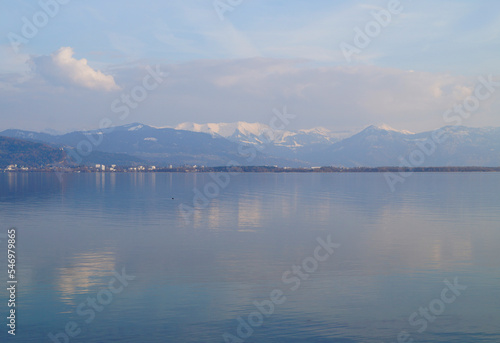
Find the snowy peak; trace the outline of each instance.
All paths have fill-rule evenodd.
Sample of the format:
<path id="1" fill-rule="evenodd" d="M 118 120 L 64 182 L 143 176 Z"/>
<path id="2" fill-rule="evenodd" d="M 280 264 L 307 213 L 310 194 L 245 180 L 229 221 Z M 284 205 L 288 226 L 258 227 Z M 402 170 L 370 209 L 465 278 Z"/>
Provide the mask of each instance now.
<path id="1" fill-rule="evenodd" d="M 316 128 L 307 129 L 303 129 L 298 131 L 298 132 L 308 134 L 315 134 L 324 135 L 326 136 L 330 134 L 331 132 L 331 131 L 323 127 L 314 127 Z"/>
<path id="2" fill-rule="evenodd" d="M 348 136 L 348 133 L 335 133 L 323 127 L 318 127 L 306 130 L 292 131 L 275 131 L 270 126 L 260 123 L 251 123 L 239 121 L 234 123 L 214 123 L 200 124 L 187 122 L 178 125 L 175 129 L 207 133 L 217 137 L 222 137 L 238 143 L 258 145 L 262 145 L 271 143 L 283 147 L 295 148 L 313 144 L 330 144 Z"/>
<path id="3" fill-rule="evenodd" d="M 187 122 L 179 124 L 175 129 L 180 130 L 185 130 L 190 131 L 207 133 L 227 138 L 231 137 L 235 134 L 239 133 L 243 135 L 250 135 L 259 136 L 270 129 L 270 127 L 266 125 L 258 123 L 250 123 L 238 121 L 234 123 L 214 123 L 200 124 Z"/>
<path id="4" fill-rule="evenodd" d="M 382 131 L 386 131 L 395 132 L 407 135 L 413 135 L 414 133 L 410 131 L 404 130 L 398 130 L 393 128 L 386 124 L 382 124 L 378 125 L 373 125 L 369 126 L 364 130 L 362 131 L 373 131 L 377 132 Z"/>

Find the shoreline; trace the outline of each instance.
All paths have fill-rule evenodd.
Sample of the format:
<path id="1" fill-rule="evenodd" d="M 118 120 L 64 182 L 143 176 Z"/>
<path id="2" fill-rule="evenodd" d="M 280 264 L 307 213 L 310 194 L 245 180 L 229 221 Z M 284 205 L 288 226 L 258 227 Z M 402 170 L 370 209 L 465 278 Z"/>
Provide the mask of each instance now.
<path id="1" fill-rule="evenodd" d="M 40 168 L 8 170 L 2 170 L 3 173 L 70 173 L 125 173 L 131 174 L 136 173 L 461 173 L 494 172 L 500 172 L 500 167 L 417 167 L 413 168 L 403 167 L 356 167 L 352 168 L 332 167 L 321 167 L 303 168 L 281 167 L 257 166 L 244 166 L 238 167 L 200 167 L 196 168 L 192 167 L 165 168 L 161 168 L 138 170 L 131 170 L 127 167 L 110 170 L 100 170 L 92 167 L 44 168 Z"/>

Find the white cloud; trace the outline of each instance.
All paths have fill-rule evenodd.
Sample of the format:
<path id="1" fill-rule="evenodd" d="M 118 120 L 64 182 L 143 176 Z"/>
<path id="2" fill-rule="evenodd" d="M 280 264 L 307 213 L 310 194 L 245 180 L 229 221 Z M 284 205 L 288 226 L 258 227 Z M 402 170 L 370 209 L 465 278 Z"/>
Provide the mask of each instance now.
<path id="1" fill-rule="evenodd" d="M 34 65 L 37 73 L 53 83 L 65 86 L 78 86 L 95 90 L 112 91 L 120 89 L 111 75 L 107 75 L 99 70 L 95 70 L 88 65 L 88 61 L 84 58 L 79 60 L 73 57 L 75 51 L 70 47 L 62 47 L 54 53 L 49 56 L 42 56 L 31 59 Z"/>

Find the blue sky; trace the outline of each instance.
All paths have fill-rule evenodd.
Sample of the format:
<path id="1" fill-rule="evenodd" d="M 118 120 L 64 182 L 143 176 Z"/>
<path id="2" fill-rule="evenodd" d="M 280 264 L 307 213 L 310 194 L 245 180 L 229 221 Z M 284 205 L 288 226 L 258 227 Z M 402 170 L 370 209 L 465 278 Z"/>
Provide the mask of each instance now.
<path id="1" fill-rule="evenodd" d="M 500 2 L 491 0 L 475 1 L 422 1 L 400 0 L 401 13 L 392 13 L 390 20 L 349 63 L 339 48 L 342 43 L 353 44 L 356 28 L 364 30 L 367 24 L 374 21 L 373 13 L 387 10 L 390 1 L 351 1 L 243 0 L 223 13 L 223 21 L 214 6 L 239 2 L 235 0 L 103 1 L 64 0 L 33 37 L 25 40 L 16 52 L 11 48 L 12 33 L 22 37 L 23 16 L 33 23 L 33 16 L 42 11 L 41 3 L 53 3 L 57 0 L 27 1 L 3 1 L 0 17 L 0 129 L 19 128 L 38 130 L 52 129 L 61 130 L 96 128 L 101 118 L 117 115 L 110 111 L 110 104 L 122 94 L 126 94 L 144 78 L 145 67 L 159 65 L 169 75 L 125 120 L 113 118 L 113 123 L 119 125 L 137 121 L 159 126 L 173 126 L 186 120 L 200 123 L 230 121 L 267 122 L 275 107 L 286 106 L 298 116 L 289 129 L 321 126 L 338 130 L 358 128 L 372 124 L 386 123 L 397 128 L 419 131 L 445 126 L 441 113 L 470 96 L 479 75 L 500 75 Z M 500 126 L 498 111 L 498 95 L 494 94 L 465 124 L 471 126 Z M 79 63 L 83 58 L 87 61 L 86 67 Z"/>

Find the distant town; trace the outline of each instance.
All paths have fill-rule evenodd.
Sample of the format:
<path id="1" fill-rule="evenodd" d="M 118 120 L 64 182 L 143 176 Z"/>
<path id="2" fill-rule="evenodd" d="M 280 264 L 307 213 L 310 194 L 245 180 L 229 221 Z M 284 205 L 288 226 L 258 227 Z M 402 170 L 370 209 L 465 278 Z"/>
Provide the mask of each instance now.
<path id="1" fill-rule="evenodd" d="M 41 172 L 86 173 L 158 173 L 162 172 L 181 173 L 231 172 L 262 173 L 309 173 L 313 172 L 318 173 L 345 173 L 392 172 L 500 172 L 500 167 L 476 167 L 472 166 L 448 167 L 354 167 L 349 168 L 345 167 L 326 166 L 304 167 L 280 167 L 276 165 L 272 166 L 226 166 L 212 167 L 192 165 L 178 166 L 157 166 L 153 165 L 125 166 L 97 164 L 92 166 L 72 166 L 50 165 L 42 167 L 29 167 L 12 164 L 1 170 L 5 172 Z"/>

